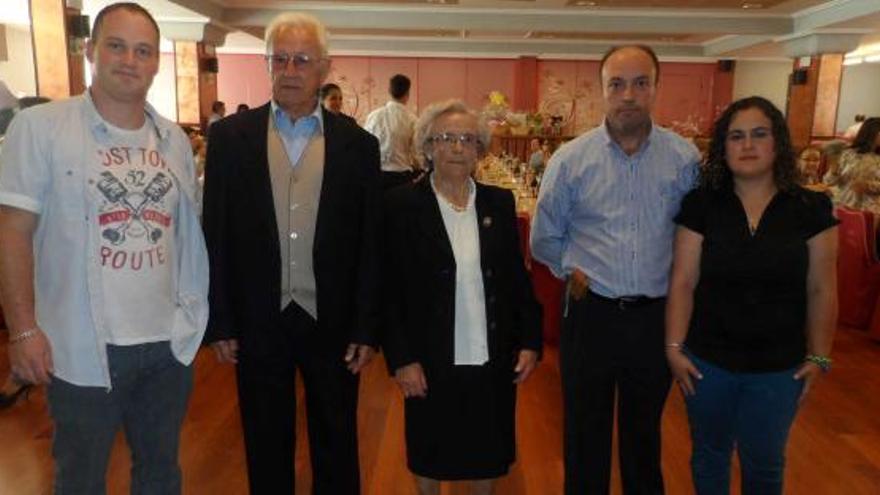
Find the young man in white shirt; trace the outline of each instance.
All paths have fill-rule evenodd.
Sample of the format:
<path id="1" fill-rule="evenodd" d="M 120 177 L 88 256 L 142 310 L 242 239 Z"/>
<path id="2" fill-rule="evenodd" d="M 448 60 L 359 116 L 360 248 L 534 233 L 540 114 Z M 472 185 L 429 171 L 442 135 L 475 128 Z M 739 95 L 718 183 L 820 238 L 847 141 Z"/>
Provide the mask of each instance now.
<path id="1" fill-rule="evenodd" d="M 105 493 L 105 473 L 116 432 L 122 425 L 132 452 L 132 493 L 171 493 L 181 492 L 181 475 L 177 457 L 180 431 L 192 385 L 192 363 L 207 323 L 207 256 L 194 204 L 194 163 L 188 140 L 177 125 L 159 116 L 145 99 L 159 65 L 159 28 L 149 12 L 133 2 L 109 5 L 97 15 L 87 51 L 94 82 L 84 95 L 22 111 L 12 123 L 0 159 L 0 293 L 10 329 L 9 351 L 12 373 L 23 383 L 48 384 L 48 400 L 55 427 L 52 452 L 56 463 L 55 494 Z"/>
<path id="2" fill-rule="evenodd" d="M 413 144 L 414 132 L 416 117 L 406 107 L 409 97 L 411 83 L 409 78 L 401 74 L 397 74 L 389 80 L 389 91 L 391 98 L 385 105 L 372 111 L 367 117 L 363 128 L 378 138 L 380 146 L 382 181 L 382 189 L 386 190 L 405 183 L 413 181 L 418 175 L 419 164 L 416 160 Z"/>

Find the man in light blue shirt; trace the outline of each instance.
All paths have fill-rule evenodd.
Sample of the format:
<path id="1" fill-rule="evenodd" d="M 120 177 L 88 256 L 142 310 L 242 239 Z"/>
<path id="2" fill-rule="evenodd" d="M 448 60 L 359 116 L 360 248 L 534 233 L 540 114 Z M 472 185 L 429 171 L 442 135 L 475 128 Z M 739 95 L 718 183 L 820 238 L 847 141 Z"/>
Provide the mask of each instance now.
<path id="1" fill-rule="evenodd" d="M 92 70 L 92 85 L 84 95 L 24 110 L 13 119 L 0 159 L 0 292 L 10 331 L 9 350 L 12 373 L 23 383 L 48 384 L 47 395 L 54 426 L 55 493 L 90 494 L 105 493 L 105 472 L 117 431 L 123 427 L 132 455 L 131 493 L 180 493 L 182 476 L 178 461 L 179 437 L 193 381 L 192 364 L 208 321 L 208 259 L 195 207 L 195 172 L 191 145 L 178 125 L 161 117 L 146 102 L 146 95 L 159 66 L 159 28 L 149 12 L 134 2 L 108 5 L 97 16 L 86 50 Z"/>
<path id="2" fill-rule="evenodd" d="M 651 118 L 660 68 L 654 51 L 644 46 L 627 46 L 610 49 L 600 65 L 606 116 L 604 123 L 557 150 L 546 168 L 531 234 L 531 250 L 536 259 L 548 265 L 557 277 L 568 279 L 560 353 L 565 415 L 564 436 L 565 494 L 604 494 L 610 492 L 611 440 L 616 396 L 623 491 L 627 494 L 663 494 L 663 482 L 660 467 L 660 418 L 671 381 L 664 354 L 664 303 L 672 257 L 673 221 L 682 197 L 695 183 L 699 154 L 696 148 L 674 133 L 654 125 Z"/>

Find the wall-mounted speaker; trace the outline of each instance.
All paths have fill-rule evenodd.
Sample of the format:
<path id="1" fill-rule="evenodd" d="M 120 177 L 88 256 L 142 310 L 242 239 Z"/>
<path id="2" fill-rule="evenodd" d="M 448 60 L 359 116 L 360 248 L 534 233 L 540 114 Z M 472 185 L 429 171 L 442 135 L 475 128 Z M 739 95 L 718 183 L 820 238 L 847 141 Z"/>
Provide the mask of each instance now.
<path id="1" fill-rule="evenodd" d="M 88 38 L 90 35 L 90 20 L 88 15 L 73 15 L 68 17 L 68 35 L 77 38 Z"/>
<path id="2" fill-rule="evenodd" d="M 209 57 L 201 59 L 202 69 L 204 72 L 213 73 L 215 74 L 219 72 L 219 65 L 217 57 Z"/>
<path id="3" fill-rule="evenodd" d="M 792 85 L 802 85 L 807 83 L 808 79 L 808 70 L 804 68 L 800 68 L 795 70 L 792 74 L 791 79 Z"/>
<path id="4" fill-rule="evenodd" d="M 724 59 L 726 60 L 718 60 L 718 68 L 719 72 L 730 72 L 734 70 L 735 64 L 735 60 Z"/>

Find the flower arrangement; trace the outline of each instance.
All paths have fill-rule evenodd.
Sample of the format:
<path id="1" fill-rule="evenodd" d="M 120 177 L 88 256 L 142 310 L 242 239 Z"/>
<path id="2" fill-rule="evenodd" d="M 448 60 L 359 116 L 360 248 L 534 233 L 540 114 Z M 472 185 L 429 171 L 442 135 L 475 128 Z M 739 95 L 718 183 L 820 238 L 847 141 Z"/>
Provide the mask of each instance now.
<path id="1" fill-rule="evenodd" d="M 491 91 L 488 96 L 488 102 L 484 107 L 482 113 L 486 118 L 490 126 L 497 125 L 507 120 L 509 109 L 509 105 L 506 96 L 502 93 L 498 91 Z"/>

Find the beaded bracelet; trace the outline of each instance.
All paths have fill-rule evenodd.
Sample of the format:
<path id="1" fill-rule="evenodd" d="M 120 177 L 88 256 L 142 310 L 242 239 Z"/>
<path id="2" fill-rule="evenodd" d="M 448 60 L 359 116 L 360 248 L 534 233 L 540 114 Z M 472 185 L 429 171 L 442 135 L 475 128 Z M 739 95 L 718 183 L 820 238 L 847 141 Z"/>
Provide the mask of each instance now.
<path id="1" fill-rule="evenodd" d="M 17 335 L 10 337 L 8 343 L 13 344 L 27 340 L 37 335 L 38 331 L 37 329 L 30 329 L 19 333 Z"/>
<path id="2" fill-rule="evenodd" d="M 805 357 L 805 361 L 815 364 L 821 369 L 823 373 L 827 373 L 831 368 L 832 363 L 832 359 L 828 357 L 810 354 Z"/>

